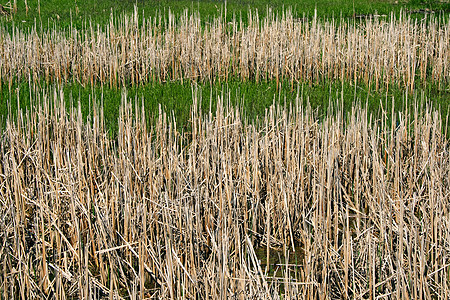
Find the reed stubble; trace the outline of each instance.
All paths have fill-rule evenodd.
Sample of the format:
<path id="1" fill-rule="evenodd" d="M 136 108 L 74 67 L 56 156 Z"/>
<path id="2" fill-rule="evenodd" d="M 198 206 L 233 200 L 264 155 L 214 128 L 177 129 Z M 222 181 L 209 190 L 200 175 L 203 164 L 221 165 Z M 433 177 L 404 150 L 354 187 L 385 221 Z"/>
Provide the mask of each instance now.
<path id="1" fill-rule="evenodd" d="M 117 139 L 111 139 L 105 130 L 101 105 L 93 104 L 93 114 L 83 123 L 80 108 L 66 112 L 62 91 L 54 90 L 35 99 L 33 109 L 19 112 L 16 119 L 8 121 L 0 141 L 0 262 L 0 291 L 5 297 L 42 298 L 50 295 L 56 298 L 109 298 L 216 299 L 283 298 L 302 299 L 380 298 L 416 299 L 449 298 L 449 194 L 450 168 L 448 139 L 442 135 L 442 122 L 438 112 L 429 107 L 401 112 L 374 120 L 358 105 L 346 116 L 338 109 L 321 121 L 299 97 L 290 107 L 271 106 L 260 121 L 246 120 L 242 112 L 228 104 L 230 95 L 225 92 L 219 99 L 215 114 L 200 114 L 198 94 L 194 90 L 191 114 L 192 131 L 182 136 L 173 118 L 161 110 L 155 124 L 146 124 L 144 111 L 137 101 L 132 102 L 123 94 Z M 286 258 L 284 263 L 270 264 L 269 251 L 275 251 Z M 257 254 L 258 248 L 267 250 L 267 259 Z M 287 258 L 295 254 L 298 258 L 294 264 Z"/>
<path id="2" fill-rule="evenodd" d="M 118 17 L 112 16 L 109 24 L 103 27 L 87 24 L 81 29 L 71 28 L 63 30 L 55 27 L 44 32 L 35 28 L 25 30 L 0 28 L 0 78 L 11 87 L 15 81 L 25 79 L 35 83 L 50 82 L 73 82 L 88 85 L 100 84 L 115 87 L 145 84 L 149 82 L 188 81 L 216 82 L 237 78 L 243 80 L 269 80 L 297 82 L 320 82 L 332 80 L 363 82 L 374 90 L 394 84 L 412 91 L 419 84 L 424 85 L 433 83 L 443 90 L 449 85 L 450 71 L 450 22 L 441 17 L 429 16 L 419 21 L 415 20 L 404 14 L 398 19 L 393 15 L 389 18 L 369 18 L 357 23 L 353 20 L 320 20 L 316 18 L 295 18 L 289 10 L 277 15 L 268 10 L 267 16 L 261 19 L 256 12 L 250 13 L 248 25 L 235 18 L 229 22 L 219 17 L 202 24 L 199 13 L 175 15 L 169 13 L 167 17 L 142 18 L 135 9 L 134 15 Z"/>

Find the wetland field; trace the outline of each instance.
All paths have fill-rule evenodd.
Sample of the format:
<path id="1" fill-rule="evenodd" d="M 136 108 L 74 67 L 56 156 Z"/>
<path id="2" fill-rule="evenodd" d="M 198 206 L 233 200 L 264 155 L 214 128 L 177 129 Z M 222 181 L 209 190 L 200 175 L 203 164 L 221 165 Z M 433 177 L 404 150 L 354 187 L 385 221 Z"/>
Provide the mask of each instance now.
<path id="1" fill-rule="evenodd" d="M 387 1 L 315 3 L 304 0 L 301 5 L 290 4 L 243 1 L 161 1 L 68 3 L 58 11 L 56 2 L 12 1 L 0 7 L 0 299 L 450 299 L 450 153 L 448 120 L 450 105 L 450 7 L 445 1 L 391 3 Z"/>

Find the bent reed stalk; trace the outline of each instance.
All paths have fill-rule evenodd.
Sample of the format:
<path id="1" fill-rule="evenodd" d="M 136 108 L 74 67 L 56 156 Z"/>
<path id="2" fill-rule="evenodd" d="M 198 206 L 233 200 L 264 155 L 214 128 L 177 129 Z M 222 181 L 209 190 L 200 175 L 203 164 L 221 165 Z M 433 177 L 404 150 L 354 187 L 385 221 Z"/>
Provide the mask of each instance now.
<path id="1" fill-rule="evenodd" d="M 0 293 L 7 298 L 98 298 L 227 299 L 316 299 L 324 295 L 330 299 L 387 297 L 401 299 L 449 298 L 450 292 L 450 227 L 449 220 L 450 168 L 448 139 L 443 135 L 440 114 L 429 107 L 401 112 L 375 120 L 357 104 L 346 117 L 339 108 L 321 122 L 299 97 L 290 107 L 271 106 L 259 122 L 244 120 L 242 112 L 228 105 L 230 97 L 226 92 L 219 97 L 216 115 L 199 113 L 200 93 L 194 91 L 191 115 L 192 130 L 187 138 L 178 133 L 176 122 L 160 109 L 156 124 L 146 125 L 144 112 L 137 102 L 133 105 L 123 93 L 117 140 L 110 139 L 104 129 L 102 109 L 96 104 L 87 122 L 83 124 L 80 106 L 67 113 L 63 93 L 55 90 L 32 100 L 34 108 L 25 112 L 20 110 L 15 120 L 8 120 L 0 141 Z M 271 250 L 287 259 L 279 264 L 270 264 Z M 295 255 L 298 261 L 291 263 L 288 257 Z"/>
<path id="2" fill-rule="evenodd" d="M 109 24 L 103 27 L 87 24 L 80 30 L 73 28 L 62 30 L 56 27 L 43 32 L 34 28 L 28 30 L 0 28 L 0 78 L 11 87 L 14 81 L 22 78 L 36 82 L 43 80 L 50 82 L 77 82 L 83 85 L 105 84 L 112 87 L 144 84 L 148 82 L 164 82 L 173 80 L 206 81 L 224 81 L 234 78 L 246 80 L 281 80 L 317 82 L 326 80 L 357 81 L 373 85 L 375 89 L 394 83 L 411 90 L 419 83 L 434 82 L 441 88 L 448 86 L 450 77 L 450 22 L 443 18 L 431 16 L 418 21 L 403 15 L 398 19 L 393 15 L 389 18 L 368 18 L 360 23 L 350 20 L 327 20 L 295 18 L 289 10 L 279 15 L 269 11 L 265 18 L 260 19 L 257 12 L 250 13 L 247 26 L 234 18 L 230 23 L 219 17 L 203 24 L 198 13 L 188 15 L 187 11 L 179 16 L 169 13 L 167 18 L 160 17 L 146 18 L 139 16 L 136 9 L 134 15 L 117 18 L 112 15 Z"/>

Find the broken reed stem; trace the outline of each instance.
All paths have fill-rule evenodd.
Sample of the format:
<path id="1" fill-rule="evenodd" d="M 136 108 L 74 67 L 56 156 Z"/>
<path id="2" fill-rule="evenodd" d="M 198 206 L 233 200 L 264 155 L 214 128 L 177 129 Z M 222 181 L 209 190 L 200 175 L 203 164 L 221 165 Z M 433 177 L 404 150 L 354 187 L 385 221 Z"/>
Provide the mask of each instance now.
<path id="1" fill-rule="evenodd" d="M 233 297 L 270 299 L 280 295 L 299 299 L 314 298 L 320 293 L 332 299 L 375 297 L 389 294 L 393 297 L 424 299 L 448 297 L 450 253 L 446 243 L 450 236 L 448 218 L 450 187 L 449 141 L 441 134 L 442 124 L 439 113 L 428 106 L 419 113 L 417 105 L 412 115 L 399 111 L 399 125 L 392 129 L 385 120 L 371 121 L 365 109 L 355 106 L 346 118 L 340 110 L 320 122 L 299 96 L 290 107 L 270 106 L 263 122 L 244 121 L 242 112 L 230 106 L 230 96 L 225 91 L 219 98 L 216 115 L 200 113 L 201 94 L 194 90 L 190 138 L 183 138 L 176 129 L 176 122 L 160 109 L 158 122 L 147 127 L 144 112 L 137 103 L 133 106 L 124 92 L 120 113 L 118 138 L 111 141 L 104 129 L 101 107 L 94 103 L 93 115 L 84 124 L 79 108 L 66 113 L 64 95 L 55 89 L 32 100 L 36 107 L 28 112 L 19 111 L 16 121 L 9 119 L 0 141 L 0 292 L 7 297 L 41 298 L 50 295 L 59 298 L 82 297 L 88 298 L 103 297 L 213 298 L 229 299 Z"/>
<path id="2" fill-rule="evenodd" d="M 267 16 L 262 19 L 254 12 L 249 12 L 249 25 L 243 25 L 242 21 L 234 19 L 227 23 L 221 16 L 202 25 L 198 12 L 188 16 L 188 10 L 177 17 L 169 12 L 168 18 L 157 17 L 144 19 L 140 23 L 137 8 L 132 16 L 112 17 L 109 24 L 104 27 L 87 24 L 80 30 L 72 27 L 63 31 L 55 26 L 43 32 L 34 28 L 28 30 L 0 28 L 0 75 L 3 81 L 11 84 L 16 80 L 32 78 L 34 82 L 42 80 L 57 82 L 77 82 L 83 85 L 101 83 L 112 87 L 141 85 L 151 81 L 163 82 L 177 80 L 216 82 L 236 78 L 247 80 L 275 80 L 278 86 L 283 80 L 315 82 L 333 80 L 363 82 L 376 88 L 393 84 L 412 90 L 419 83 L 435 83 L 441 89 L 449 84 L 450 74 L 450 21 L 445 22 L 439 17 L 431 17 L 418 21 L 403 14 L 398 20 L 393 14 L 388 18 L 368 18 L 358 23 L 346 20 L 297 19 L 288 9 L 280 16 L 269 10 Z"/>

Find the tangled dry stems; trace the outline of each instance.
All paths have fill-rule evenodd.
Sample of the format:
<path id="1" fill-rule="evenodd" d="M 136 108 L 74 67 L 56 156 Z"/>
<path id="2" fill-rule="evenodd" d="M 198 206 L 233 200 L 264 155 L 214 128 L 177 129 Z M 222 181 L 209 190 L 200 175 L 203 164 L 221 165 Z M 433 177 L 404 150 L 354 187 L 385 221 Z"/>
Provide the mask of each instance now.
<path id="1" fill-rule="evenodd" d="M 33 298 L 50 296 L 58 298 L 128 298 L 151 297 L 174 299 L 253 299 L 257 298 L 312 299 L 370 298 L 425 299 L 449 297 L 450 226 L 449 221 L 450 168 L 448 139 L 442 135 L 441 115 L 429 107 L 373 119 L 357 104 L 347 117 L 338 109 L 320 122 L 309 107 L 300 106 L 301 98 L 288 108 L 274 105 L 268 109 L 263 120 L 256 122 L 243 119 L 242 112 L 227 105 L 229 96 L 225 92 L 219 99 L 216 115 L 199 113 L 199 99 L 195 91 L 191 115 L 192 131 L 188 137 L 180 135 L 174 120 L 160 109 L 158 122 L 147 127 L 143 110 L 123 95 L 117 139 L 110 139 L 103 125 L 102 109 L 97 104 L 88 122 L 83 123 L 80 108 L 66 112 L 62 92 L 55 91 L 34 100 L 35 108 L 25 112 L 19 111 L 17 119 L 8 121 L 0 142 L 0 269 L 0 293 L 7 297 Z M 285 257 L 300 251 L 296 264 L 269 265 L 269 258 L 258 256 L 255 250 L 262 247 L 268 251 L 275 249 Z"/>
<path id="2" fill-rule="evenodd" d="M 242 21 L 235 19 L 229 22 L 219 17 L 203 25 L 198 14 L 175 16 L 169 13 L 168 17 L 141 18 L 136 11 L 133 16 L 113 17 L 105 28 L 88 24 L 81 30 L 70 28 L 66 30 L 55 28 L 43 32 L 34 28 L 27 30 L 1 28 L 0 33 L 0 77 L 11 87 L 15 81 L 23 79 L 35 82 L 77 82 L 83 85 L 106 84 L 112 87 L 144 84 L 148 82 L 164 82 L 173 80 L 204 81 L 221 81 L 237 78 L 245 80 L 309 81 L 344 80 L 364 82 L 376 88 L 394 84 L 413 90 L 418 82 L 422 84 L 432 82 L 443 88 L 450 83 L 450 22 L 440 17 L 428 16 L 418 22 L 403 14 L 398 20 L 392 15 L 389 19 L 379 18 L 368 18 L 361 22 L 339 20 L 297 19 L 288 10 L 281 15 L 269 12 L 265 18 L 260 19 L 257 12 L 249 15 L 249 24 L 244 25 Z"/>

